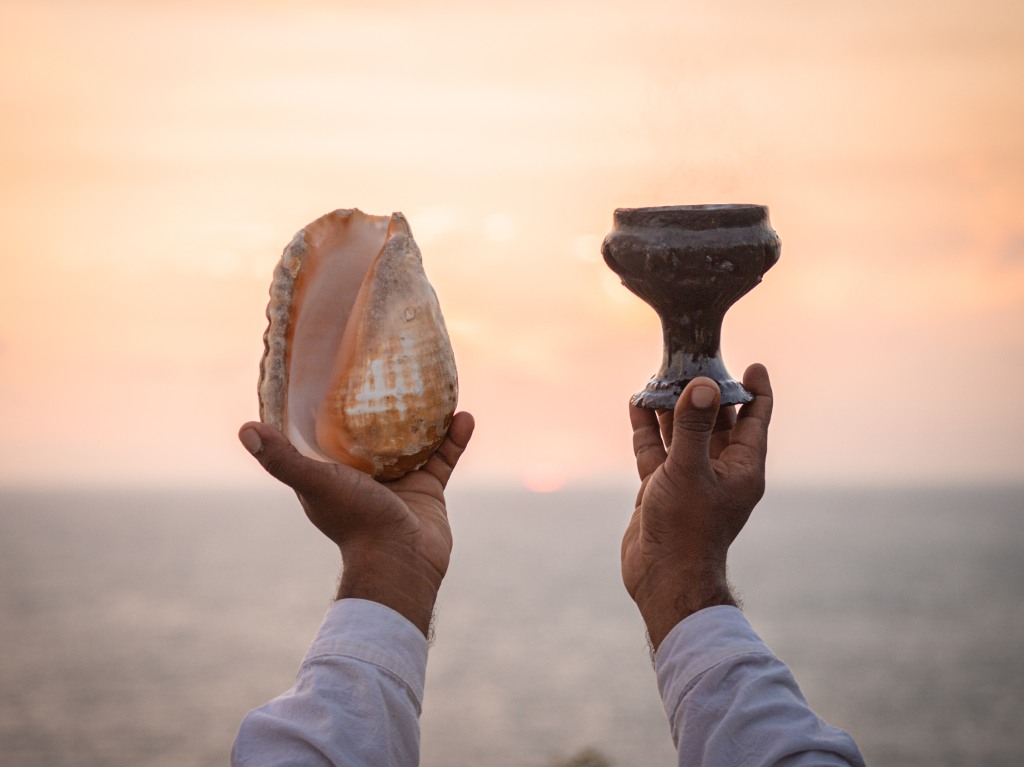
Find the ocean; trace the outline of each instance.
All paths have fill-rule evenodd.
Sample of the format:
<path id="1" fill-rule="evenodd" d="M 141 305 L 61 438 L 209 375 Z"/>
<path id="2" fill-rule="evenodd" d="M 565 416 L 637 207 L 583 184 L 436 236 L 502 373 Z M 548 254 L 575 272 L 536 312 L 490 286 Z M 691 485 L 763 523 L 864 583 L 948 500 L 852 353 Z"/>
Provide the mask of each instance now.
<path id="1" fill-rule="evenodd" d="M 250 491 L 100 492 L 2 491 L 0 503 L 0 765 L 11 766 L 225 765 L 239 721 L 248 710 L 286 689 L 330 602 L 338 570 L 337 553 L 307 522 L 293 496 L 269 481 Z M 1024 488 L 971 488 L 772 488 L 731 551 L 731 575 L 751 622 L 796 675 L 809 702 L 825 719 L 851 732 L 872 765 L 1024 765 Z M 423 767 L 554 767 L 590 748 L 613 767 L 674 766 L 674 751 L 647 654 L 642 622 L 618 580 L 618 541 L 632 505 L 633 488 L 581 488 L 552 493 L 457 487 L 448 493 L 456 549 L 440 598 L 422 719 Z"/>

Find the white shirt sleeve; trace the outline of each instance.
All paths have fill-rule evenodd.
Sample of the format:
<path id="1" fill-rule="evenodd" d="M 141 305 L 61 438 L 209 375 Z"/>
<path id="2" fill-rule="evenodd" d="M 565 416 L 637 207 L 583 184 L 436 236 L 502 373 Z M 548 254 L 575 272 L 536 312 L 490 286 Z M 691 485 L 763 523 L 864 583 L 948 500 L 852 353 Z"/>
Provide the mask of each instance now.
<path id="1" fill-rule="evenodd" d="M 348 598 L 333 603 L 300 668 L 293 688 L 249 713 L 242 722 L 232 752 L 232 767 L 303 767 L 337 765 L 348 767 L 414 767 L 418 764 L 420 741 L 419 718 L 423 696 L 428 645 L 422 633 L 400 614 L 376 602 Z"/>
<path id="2" fill-rule="evenodd" d="M 810 709 L 789 669 L 766 646 L 737 607 L 719 606 L 701 610 L 680 622 L 663 641 L 655 658 L 658 684 L 682 765 L 745 767 L 782 764 L 788 766 L 864 765 L 863 758 L 850 735 L 826 723 Z"/>

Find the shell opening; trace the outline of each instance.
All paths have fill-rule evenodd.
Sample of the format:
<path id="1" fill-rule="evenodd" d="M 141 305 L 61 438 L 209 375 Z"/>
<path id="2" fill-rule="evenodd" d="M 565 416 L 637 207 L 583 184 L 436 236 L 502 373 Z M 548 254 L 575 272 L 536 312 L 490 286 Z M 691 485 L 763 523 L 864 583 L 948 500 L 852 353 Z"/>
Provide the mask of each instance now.
<path id="1" fill-rule="evenodd" d="M 301 231 L 285 251 L 272 286 L 265 354 L 260 386 L 261 417 L 283 429 L 298 450 L 317 459 L 348 464 L 381 478 L 391 479 L 421 465 L 443 439 L 455 409 L 458 385 L 454 358 L 437 299 L 423 271 L 421 258 L 403 215 L 369 216 L 355 209 L 329 213 Z M 284 346 L 284 364 L 277 364 L 273 347 Z M 283 344 L 275 344 L 282 322 L 287 324 Z M 283 368 L 283 384 L 273 372 Z"/>

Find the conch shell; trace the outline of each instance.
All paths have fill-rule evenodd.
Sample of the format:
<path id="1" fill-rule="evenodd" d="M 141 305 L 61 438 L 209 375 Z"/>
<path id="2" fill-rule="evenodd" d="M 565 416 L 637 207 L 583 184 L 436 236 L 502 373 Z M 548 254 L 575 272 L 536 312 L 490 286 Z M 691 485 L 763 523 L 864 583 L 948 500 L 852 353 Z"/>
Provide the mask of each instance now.
<path id="1" fill-rule="evenodd" d="M 302 454 L 319 460 L 353 466 L 381 480 L 393 480 L 423 465 L 444 439 L 457 403 L 457 375 L 453 352 L 435 292 L 426 278 L 419 251 L 404 215 L 374 216 L 352 209 L 329 212 L 297 233 L 284 251 L 274 273 L 267 312 L 268 325 L 258 387 L 261 420 L 279 428 Z"/>

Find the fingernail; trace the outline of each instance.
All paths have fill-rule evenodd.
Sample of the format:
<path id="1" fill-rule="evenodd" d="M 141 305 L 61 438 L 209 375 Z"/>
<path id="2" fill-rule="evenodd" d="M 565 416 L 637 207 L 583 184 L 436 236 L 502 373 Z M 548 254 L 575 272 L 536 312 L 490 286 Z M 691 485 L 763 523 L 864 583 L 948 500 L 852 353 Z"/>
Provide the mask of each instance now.
<path id="1" fill-rule="evenodd" d="M 691 403 L 694 408 L 702 410 L 710 408 L 715 400 L 716 393 L 713 388 L 706 386 L 698 386 L 691 391 Z"/>
<path id="2" fill-rule="evenodd" d="M 262 442 L 258 434 L 255 430 L 250 428 L 242 431 L 239 436 L 241 442 L 246 449 L 251 453 L 255 455 L 262 449 Z"/>

